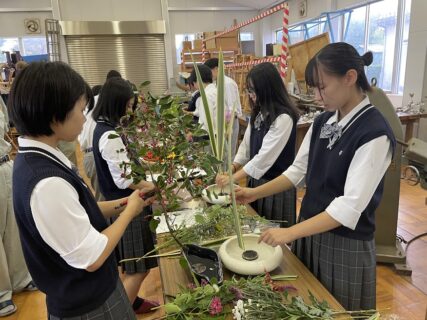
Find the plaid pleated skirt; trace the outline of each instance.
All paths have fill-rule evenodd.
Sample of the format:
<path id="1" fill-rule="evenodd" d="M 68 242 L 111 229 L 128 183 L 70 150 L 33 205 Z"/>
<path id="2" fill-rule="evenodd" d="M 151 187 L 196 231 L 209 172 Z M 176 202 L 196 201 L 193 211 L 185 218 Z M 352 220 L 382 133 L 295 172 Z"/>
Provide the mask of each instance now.
<path id="1" fill-rule="evenodd" d="M 329 232 L 325 232 L 320 234 L 296 240 L 292 246 L 292 250 L 296 255 L 338 301 L 347 310 L 362 310 L 375 309 L 376 305 L 376 270 L 375 239 L 367 241 L 347 238 Z"/>
<path id="2" fill-rule="evenodd" d="M 72 317 L 57 317 L 52 315 L 48 315 L 48 320 L 136 320 L 136 317 L 128 298 L 120 279 L 118 279 L 116 288 L 105 302 L 101 306 L 94 310 L 80 316 Z"/>
<path id="3" fill-rule="evenodd" d="M 116 254 L 116 258 L 118 262 L 124 259 L 127 259 L 141 257 L 146 253 L 154 249 L 154 238 L 155 236 L 151 231 L 149 227 L 149 221 L 145 217 L 152 214 L 151 207 L 145 207 L 143 213 L 133 219 L 126 229 L 122 237 L 117 246 Z M 157 267 L 157 258 L 151 258 L 149 259 L 142 259 L 138 262 L 134 261 L 118 263 L 122 267 L 122 271 L 128 274 L 143 273 L 149 270 L 149 269 Z M 112 218 L 114 223 L 114 218 Z"/>
<path id="4" fill-rule="evenodd" d="M 280 223 L 281 227 L 288 227 L 294 225 L 296 222 L 296 188 L 289 189 L 290 190 L 273 195 L 265 198 L 259 199 L 254 202 L 250 204 L 255 211 L 261 216 L 265 217 L 266 219 L 271 220 L 288 221 L 285 223 Z M 271 180 L 248 178 L 248 187 L 254 188 L 264 184 Z"/>

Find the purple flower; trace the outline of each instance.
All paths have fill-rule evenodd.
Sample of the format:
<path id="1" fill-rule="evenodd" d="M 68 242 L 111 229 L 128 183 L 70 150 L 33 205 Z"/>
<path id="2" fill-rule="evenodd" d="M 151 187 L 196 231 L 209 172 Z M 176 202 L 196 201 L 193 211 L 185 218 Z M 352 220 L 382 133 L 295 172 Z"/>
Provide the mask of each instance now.
<path id="1" fill-rule="evenodd" d="M 237 300 L 241 300 L 243 299 L 243 295 L 241 290 L 239 288 L 235 287 L 230 287 L 229 291 L 235 295 L 235 299 Z"/>
<path id="2" fill-rule="evenodd" d="M 210 315 L 216 315 L 221 313 L 223 309 L 220 298 L 218 297 L 213 297 L 210 304 L 209 309 Z"/>

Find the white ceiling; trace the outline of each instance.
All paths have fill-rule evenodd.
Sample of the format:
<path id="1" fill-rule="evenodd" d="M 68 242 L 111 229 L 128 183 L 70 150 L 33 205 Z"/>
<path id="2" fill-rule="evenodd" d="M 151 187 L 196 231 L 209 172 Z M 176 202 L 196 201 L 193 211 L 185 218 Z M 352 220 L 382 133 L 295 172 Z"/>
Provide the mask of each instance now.
<path id="1" fill-rule="evenodd" d="M 241 6 L 250 7 L 258 10 L 270 7 L 281 2 L 283 2 L 283 0 L 234 0 L 224 0 L 226 1 Z"/>

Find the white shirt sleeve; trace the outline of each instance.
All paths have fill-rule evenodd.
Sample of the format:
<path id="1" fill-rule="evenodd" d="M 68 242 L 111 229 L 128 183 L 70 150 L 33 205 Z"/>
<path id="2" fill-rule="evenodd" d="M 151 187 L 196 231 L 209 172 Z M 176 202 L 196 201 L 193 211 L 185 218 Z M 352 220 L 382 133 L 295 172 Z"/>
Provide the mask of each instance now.
<path id="1" fill-rule="evenodd" d="M 121 175 L 124 173 L 124 169 L 119 166 L 124 162 L 130 162 L 126 152 L 116 152 L 119 150 L 126 148 L 121 138 L 110 139 L 107 137 L 111 134 L 117 135 L 116 131 L 112 130 L 104 133 L 101 137 L 99 141 L 99 149 L 102 157 L 107 163 L 112 177 L 114 182 L 119 189 L 124 189 L 128 188 L 131 183 L 132 185 L 132 180 L 124 177 Z M 126 173 L 129 174 L 131 170 L 129 166 Z"/>
<path id="2" fill-rule="evenodd" d="M 293 126 L 292 118 L 288 114 L 283 114 L 278 116 L 269 129 L 267 133 L 263 138 L 262 145 L 257 155 L 256 155 L 244 166 L 243 170 L 250 176 L 256 179 L 261 178 L 273 165 L 286 145 L 291 134 Z"/>
<path id="3" fill-rule="evenodd" d="M 238 150 L 234 159 L 234 162 L 239 164 L 242 166 L 246 164 L 250 159 L 250 141 L 251 125 L 252 124 L 248 123 L 243 139 L 240 145 L 239 146 Z"/>
<path id="4" fill-rule="evenodd" d="M 294 186 L 299 186 L 303 184 L 307 169 L 308 163 L 308 159 L 310 146 L 312 133 L 312 127 L 311 125 L 306 134 L 300 147 L 293 163 L 283 174 L 291 181 Z"/>
<path id="5" fill-rule="evenodd" d="M 391 162 L 392 156 L 392 150 L 390 142 L 387 136 L 381 136 L 370 141 L 358 148 L 351 162 L 347 175 L 344 190 L 344 195 L 334 199 L 326 209 L 326 212 L 334 219 L 350 229 L 354 230 L 360 217 L 362 211 L 365 210 L 379 184 Z"/>
<path id="6" fill-rule="evenodd" d="M 201 97 L 197 98 L 197 99 L 195 103 L 195 109 L 193 113 L 194 116 L 199 117 L 200 112 L 199 109 L 200 111 L 200 106 L 202 98 Z"/>
<path id="7" fill-rule="evenodd" d="M 75 268 L 81 269 L 85 269 L 96 261 L 102 253 L 108 243 L 108 238 L 93 227 L 84 208 L 80 203 L 78 193 L 66 180 L 56 177 L 51 177 L 42 180 L 36 185 L 31 195 L 30 204 L 35 224 L 43 240 L 64 259 L 66 263 Z"/>
<path id="8" fill-rule="evenodd" d="M 227 77 L 226 76 L 224 85 L 225 93 L 225 98 L 226 110 L 230 111 L 231 112 L 235 107 L 235 113 L 238 117 L 242 115 L 242 109 L 240 99 L 240 95 L 238 87 L 236 83 L 232 78 Z"/>

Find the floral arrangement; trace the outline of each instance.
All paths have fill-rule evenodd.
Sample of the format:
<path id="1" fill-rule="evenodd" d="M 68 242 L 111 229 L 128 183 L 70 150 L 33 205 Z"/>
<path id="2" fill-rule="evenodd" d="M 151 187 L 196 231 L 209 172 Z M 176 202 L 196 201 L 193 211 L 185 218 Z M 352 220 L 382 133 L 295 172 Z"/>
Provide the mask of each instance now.
<path id="1" fill-rule="evenodd" d="M 135 110 L 129 112 L 121 119 L 120 126 L 117 130 L 118 134 L 125 140 L 126 150 L 118 150 L 118 152 L 127 152 L 130 156 L 131 162 L 122 164 L 125 177 L 134 179 L 135 184 L 149 176 L 155 186 L 157 200 L 160 204 L 160 208 L 154 211 L 154 218 L 150 222 L 150 227 L 154 232 L 159 222 L 158 216 L 177 210 L 182 200 L 180 194 L 184 189 L 193 197 L 198 197 L 205 186 L 205 182 L 213 181 L 220 161 L 202 149 L 209 143 L 201 138 L 196 141 L 189 141 L 187 133 L 191 132 L 193 137 L 200 137 L 206 135 L 205 131 L 201 129 L 199 125 L 194 123 L 191 116 L 185 114 L 178 99 L 169 95 L 161 97 L 156 97 L 148 93 L 139 95 L 138 105 Z M 172 235 L 181 246 L 179 239 L 175 238 L 174 230 L 169 226 Z M 201 181 L 201 172 L 205 173 Z M 142 86 L 149 85 L 146 81 Z M 109 138 L 118 137 L 113 135 Z M 168 224 L 169 219 L 165 219 Z"/>
<path id="2" fill-rule="evenodd" d="M 218 161 L 223 164 L 227 164 L 227 172 L 230 177 L 232 176 L 231 163 L 232 165 L 231 150 L 232 125 L 234 117 L 235 106 L 232 111 L 227 113 L 225 110 L 225 103 L 224 86 L 225 80 L 223 56 L 221 49 L 218 56 L 217 96 L 217 105 L 216 126 L 214 126 L 206 94 L 202 85 L 200 85 L 200 92 L 206 117 L 208 129 L 209 139 L 212 151 Z M 239 247 L 244 250 L 245 249 L 241 227 L 240 216 L 237 211 L 234 188 L 232 179 L 230 179 L 230 185 L 232 205 L 234 216 L 234 226 L 238 241 Z M 197 81 L 199 84 L 203 83 L 200 73 L 193 57 L 193 62 L 196 73 Z M 224 149 L 227 141 L 228 143 L 227 158 L 224 162 Z"/>
<path id="3" fill-rule="evenodd" d="M 194 217 L 194 224 L 186 227 L 184 222 L 180 224 L 175 224 L 172 216 L 169 217 L 171 226 L 174 230 L 175 236 L 181 243 L 185 244 L 189 243 L 201 245 L 207 247 L 215 246 L 220 244 L 235 234 L 234 224 L 234 213 L 232 207 L 223 207 L 219 205 L 215 205 L 201 209 Z M 258 228 L 262 229 L 269 226 L 270 222 L 261 216 L 255 215 L 248 215 L 246 207 L 240 204 L 237 209 L 242 225 L 247 233 L 253 233 Z M 174 238 L 169 237 L 160 244 L 156 245 L 155 249 L 147 253 L 142 257 L 137 259 L 153 257 L 166 257 L 180 254 L 180 250 L 176 249 L 176 242 Z"/>
<path id="4" fill-rule="evenodd" d="M 296 295 L 297 289 L 290 285 L 283 284 L 284 280 L 294 280 L 295 276 L 272 276 L 268 274 L 247 279 L 234 277 L 230 280 L 225 280 L 222 285 L 203 283 L 199 286 L 190 284 L 179 293 L 173 301 L 162 306 L 167 314 L 163 318 L 179 320 L 208 319 L 223 319 L 232 315 L 233 319 L 240 320 L 284 319 L 289 320 L 330 319 L 346 318 L 375 320 L 381 315 L 375 310 L 357 311 L 344 311 L 331 309 L 326 301 L 319 301 L 313 294 L 309 293 L 310 304 L 307 304 L 301 296 Z"/>

